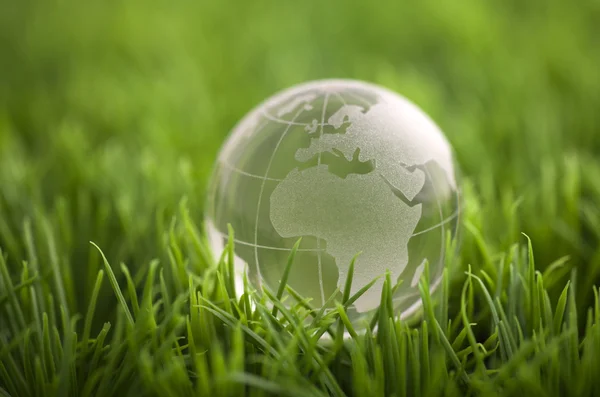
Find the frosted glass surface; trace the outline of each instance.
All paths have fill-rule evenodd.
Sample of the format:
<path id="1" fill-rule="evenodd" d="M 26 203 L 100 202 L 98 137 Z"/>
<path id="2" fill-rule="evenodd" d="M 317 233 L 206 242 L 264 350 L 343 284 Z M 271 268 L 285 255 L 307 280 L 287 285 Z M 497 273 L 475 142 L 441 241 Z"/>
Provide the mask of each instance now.
<path id="1" fill-rule="evenodd" d="M 235 232 L 236 269 L 247 272 L 250 280 L 259 291 L 263 283 L 276 291 L 292 247 L 299 237 L 303 237 L 288 282 L 295 290 L 310 298 L 313 306 L 320 307 L 338 289 L 343 290 L 351 259 L 360 251 L 355 267 L 351 293 L 355 293 L 377 276 L 389 270 L 394 281 L 401 283 L 392 299 L 397 311 L 411 313 L 420 303 L 417 285 L 427 259 L 433 287 L 439 283 L 444 264 L 446 237 L 455 238 L 460 206 L 457 172 L 450 145 L 436 124 L 419 108 L 403 97 L 384 88 L 364 82 L 341 80 L 325 80 L 303 84 L 276 94 L 246 115 L 234 129 L 220 152 L 213 173 L 207 202 L 206 227 L 215 255 L 220 255 L 227 238 L 227 225 L 231 224 Z M 378 308 L 383 284 L 381 279 L 349 309 L 351 319 L 357 322 Z"/>

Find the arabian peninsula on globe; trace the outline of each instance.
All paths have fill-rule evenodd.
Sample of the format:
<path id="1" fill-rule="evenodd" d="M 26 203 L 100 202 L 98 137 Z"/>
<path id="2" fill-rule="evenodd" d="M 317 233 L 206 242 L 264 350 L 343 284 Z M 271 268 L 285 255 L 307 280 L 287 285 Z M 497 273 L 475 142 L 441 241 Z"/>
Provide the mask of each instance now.
<path id="1" fill-rule="evenodd" d="M 420 300 L 417 285 L 427 260 L 429 264 L 431 284 L 436 287 L 444 267 L 446 242 L 456 236 L 459 210 L 459 189 L 451 147 L 439 128 L 418 107 L 399 95 L 373 84 L 348 80 L 322 80 L 296 86 L 275 95 L 253 110 L 238 124 L 221 150 L 213 173 L 206 214 L 206 227 L 215 254 L 219 256 L 228 238 L 228 223 L 235 232 L 236 267 L 241 271 L 247 271 L 249 279 L 258 290 L 263 283 L 276 291 L 292 247 L 298 239 L 302 238 L 288 281 L 289 285 L 304 296 L 312 298 L 311 304 L 319 308 L 335 293 L 343 290 L 350 263 L 357 253 L 351 291 L 355 293 L 375 278 L 389 271 L 394 281 L 401 282 L 393 297 L 395 308 L 406 314 L 418 307 Z M 379 307 L 383 282 L 379 280 L 348 310 L 353 321 Z"/>

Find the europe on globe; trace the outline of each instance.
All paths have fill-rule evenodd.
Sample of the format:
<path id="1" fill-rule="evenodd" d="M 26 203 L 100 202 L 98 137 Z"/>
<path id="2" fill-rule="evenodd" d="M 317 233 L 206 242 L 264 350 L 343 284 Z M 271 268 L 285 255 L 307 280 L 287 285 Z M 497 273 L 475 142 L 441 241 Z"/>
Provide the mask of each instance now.
<path id="1" fill-rule="evenodd" d="M 273 290 L 277 289 L 293 245 L 302 237 L 287 283 L 317 307 L 341 298 L 351 261 L 357 255 L 353 274 L 351 294 L 355 293 L 377 277 L 389 272 L 398 285 L 393 296 L 393 304 L 398 313 L 409 314 L 420 306 L 419 281 L 426 263 L 429 264 L 431 289 L 435 289 L 441 278 L 446 256 L 446 242 L 456 238 L 460 208 L 458 174 L 450 145 L 436 124 L 418 107 L 400 95 L 374 84 L 350 80 L 322 80 L 302 84 L 280 92 L 256 107 L 238 123 L 221 149 L 213 173 L 207 201 L 205 225 L 213 251 L 219 256 L 228 238 L 228 224 L 235 231 L 235 265 L 239 272 L 247 272 L 248 278 L 258 291 L 264 284 Z M 356 322 L 367 317 L 379 306 L 383 283 L 381 278 L 347 310 L 351 320 Z"/>

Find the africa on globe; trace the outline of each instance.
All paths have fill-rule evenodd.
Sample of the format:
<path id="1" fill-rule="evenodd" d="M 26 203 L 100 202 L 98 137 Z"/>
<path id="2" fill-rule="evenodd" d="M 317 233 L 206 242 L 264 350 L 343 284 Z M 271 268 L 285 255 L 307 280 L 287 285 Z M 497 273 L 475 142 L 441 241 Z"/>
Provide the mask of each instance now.
<path id="1" fill-rule="evenodd" d="M 311 298 L 312 307 L 321 307 L 335 293 L 340 301 L 352 259 L 360 252 L 355 261 L 351 293 L 355 293 L 377 277 L 389 271 L 394 282 L 400 283 L 392 299 L 397 313 L 408 314 L 420 306 L 419 281 L 426 263 L 429 263 L 431 289 L 435 289 L 441 278 L 446 256 L 446 241 L 456 237 L 460 204 L 457 171 L 450 145 L 436 124 L 418 107 L 400 95 L 374 84 L 349 80 L 323 80 L 301 84 L 278 93 L 247 114 L 234 129 L 221 149 L 213 173 L 207 201 L 205 225 L 214 253 L 219 256 L 228 238 L 228 224 L 235 232 L 235 262 L 237 270 L 245 272 L 257 291 L 264 285 L 277 291 L 292 247 L 302 237 L 287 283 L 303 296 Z M 379 307 L 383 283 L 381 278 L 347 310 L 351 320 L 357 323 Z"/>

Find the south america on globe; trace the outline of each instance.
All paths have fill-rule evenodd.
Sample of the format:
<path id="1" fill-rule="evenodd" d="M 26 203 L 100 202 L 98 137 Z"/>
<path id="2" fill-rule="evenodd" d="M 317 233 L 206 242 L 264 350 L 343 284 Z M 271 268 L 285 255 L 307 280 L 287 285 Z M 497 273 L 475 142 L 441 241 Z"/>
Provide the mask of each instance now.
<path id="1" fill-rule="evenodd" d="M 287 283 L 318 308 L 341 297 L 352 259 L 356 256 L 351 291 L 353 295 L 374 279 L 389 272 L 394 282 L 399 283 L 392 298 L 395 310 L 403 315 L 411 314 L 421 304 L 418 283 L 427 262 L 429 266 L 431 290 L 438 286 L 445 265 L 447 241 L 456 238 L 460 208 L 458 174 L 450 145 L 438 126 L 418 107 L 400 95 L 374 84 L 350 80 L 321 80 L 298 85 L 276 94 L 248 113 L 236 126 L 222 148 L 213 171 L 207 202 L 205 226 L 214 253 L 219 256 L 228 238 L 228 224 L 235 232 L 235 265 L 239 273 L 244 273 L 259 292 L 263 284 L 277 291 L 292 247 L 302 237 Z M 383 283 L 381 278 L 348 308 L 349 318 L 359 326 L 379 306 Z"/>

